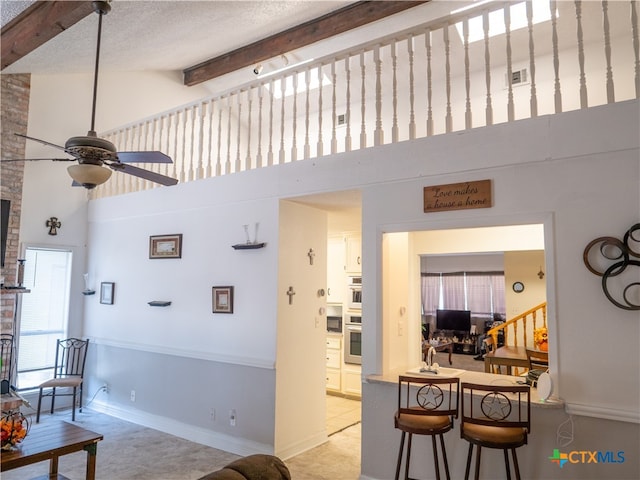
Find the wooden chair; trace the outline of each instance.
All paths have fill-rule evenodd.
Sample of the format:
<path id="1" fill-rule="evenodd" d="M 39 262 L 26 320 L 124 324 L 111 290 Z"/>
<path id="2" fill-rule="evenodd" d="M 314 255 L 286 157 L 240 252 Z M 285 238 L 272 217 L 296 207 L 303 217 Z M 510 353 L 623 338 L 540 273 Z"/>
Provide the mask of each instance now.
<path id="1" fill-rule="evenodd" d="M 450 477 L 443 435 L 454 427 L 454 420 L 458 415 L 458 394 L 459 378 L 434 378 L 407 376 L 400 376 L 398 384 L 398 409 L 395 415 L 394 423 L 396 428 L 402 431 L 395 476 L 395 480 L 399 479 L 405 440 L 405 434 L 409 433 L 405 464 L 405 480 L 409 478 L 409 473 L 412 439 L 413 434 L 422 435 L 430 435 L 432 439 L 433 455 L 436 475 L 436 479 L 440 480 L 440 475 L 436 437 L 439 435 L 446 478 Z"/>
<path id="2" fill-rule="evenodd" d="M 486 336 L 483 341 L 485 348 L 486 354 L 490 353 L 494 353 L 497 348 L 497 346 L 492 336 Z M 497 365 L 492 365 L 492 373 L 500 374 L 502 371 L 501 366 Z"/>
<path id="3" fill-rule="evenodd" d="M 0 380 L 2 383 L 2 394 L 9 393 L 12 380 L 14 345 L 14 336 L 11 334 L 0 334 L 0 357 L 2 361 L 2 365 L 0 371 Z"/>
<path id="4" fill-rule="evenodd" d="M 71 338 L 57 341 L 54 374 L 53 378 L 39 385 L 39 394 L 36 418 L 36 423 L 39 423 L 41 409 L 41 405 L 43 396 L 51 396 L 51 413 L 53 415 L 55 399 L 56 396 L 72 396 L 72 420 L 75 421 L 75 411 L 77 394 L 79 389 L 79 411 L 82 412 L 83 377 L 85 364 L 89 341 L 76 338 Z M 71 392 L 60 393 L 56 390 L 60 388 L 72 388 Z M 50 389 L 52 390 L 47 393 L 43 393 L 44 389 Z"/>
<path id="5" fill-rule="evenodd" d="M 549 365 L 548 360 L 548 352 L 532 349 L 527 348 L 526 351 L 527 358 L 529 365 L 529 370 L 537 369 L 546 371 Z"/>
<path id="6" fill-rule="evenodd" d="M 520 479 L 519 469 L 516 452 L 516 448 L 525 445 L 530 431 L 530 387 L 526 385 L 510 386 L 461 383 L 461 437 L 469 442 L 469 447 L 464 480 L 468 480 L 474 444 L 477 448 L 475 470 L 475 479 L 479 480 L 482 447 L 503 450 L 507 479 L 511 479 L 508 450 L 511 450 L 516 478 Z"/>

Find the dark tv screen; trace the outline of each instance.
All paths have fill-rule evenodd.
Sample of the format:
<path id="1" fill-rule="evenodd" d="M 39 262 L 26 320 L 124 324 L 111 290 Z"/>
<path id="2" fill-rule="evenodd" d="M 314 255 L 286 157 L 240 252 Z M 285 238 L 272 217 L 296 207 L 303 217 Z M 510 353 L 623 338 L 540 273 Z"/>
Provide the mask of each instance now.
<path id="1" fill-rule="evenodd" d="M 463 310 L 436 310 L 436 325 L 438 330 L 466 331 L 465 332 L 470 331 L 471 325 L 471 312 Z"/>

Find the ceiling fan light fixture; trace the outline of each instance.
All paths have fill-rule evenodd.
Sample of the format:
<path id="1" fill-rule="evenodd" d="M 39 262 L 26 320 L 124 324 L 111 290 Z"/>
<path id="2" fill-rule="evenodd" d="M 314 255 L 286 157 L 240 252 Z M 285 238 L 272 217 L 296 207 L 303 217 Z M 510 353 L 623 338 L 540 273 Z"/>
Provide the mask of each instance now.
<path id="1" fill-rule="evenodd" d="M 72 179 L 87 189 L 92 189 L 104 183 L 110 178 L 112 171 L 107 168 L 91 164 L 80 164 L 67 167 L 68 172 Z"/>

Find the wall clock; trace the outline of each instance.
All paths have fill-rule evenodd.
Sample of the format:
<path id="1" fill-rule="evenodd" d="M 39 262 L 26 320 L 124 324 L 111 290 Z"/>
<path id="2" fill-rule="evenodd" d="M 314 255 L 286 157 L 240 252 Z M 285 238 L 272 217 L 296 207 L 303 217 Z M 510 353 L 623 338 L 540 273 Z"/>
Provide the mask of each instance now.
<path id="1" fill-rule="evenodd" d="M 519 282 L 514 282 L 512 286 L 513 291 L 517 293 L 521 293 L 524 289 L 525 288 L 523 283 L 518 281 Z"/>

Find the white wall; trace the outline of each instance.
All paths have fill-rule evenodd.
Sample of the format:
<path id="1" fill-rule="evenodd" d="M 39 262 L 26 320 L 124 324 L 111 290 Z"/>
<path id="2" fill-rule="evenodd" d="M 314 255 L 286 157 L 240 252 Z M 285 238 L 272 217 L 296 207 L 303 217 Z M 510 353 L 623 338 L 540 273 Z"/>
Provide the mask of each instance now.
<path id="1" fill-rule="evenodd" d="M 363 188 L 363 272 L 365 300 L 362 311 L 371 326 L 363 337 L 363 373 L 380 372 L 382 357 L 381 253 L 383 232 L 439 229 L 525 223 L 545 223 L 552 363 L 557 364 L 556 384 L 571 413 L 638 422 L 640 380 L 636 363 L 629 363 L 629 352 L 635 352 L 640 332 L 637 312 L 622 311 L 605 300 L 598 278 L 586 271 L 581 259 L 585 244 L 601 235 L 621 236 L 640 217 L 637 101 L 408 142 L 250 172 L 90 202 L 88 235 L 78 226 L 76 243 L 88 242 L 88 270 L 100 281 L 116 281 L 116 302 L 113 306 L 99 305 L 96 297 L 85 300 L 85 333 L 98 342 L 89 370 L 89 386 L 118 381 L 116 354 L 134 359 L 127 374 L 127 385 L 122 385 L 103 403 L 124 417 L 141 419 L 160 428 L 179 418 L 174 404 L 130 403 L 127 390 L 140 383 L 150 387 L 148 397 L 159 403 L 171 382 L 163 366 L 172 359 L 202 361 L 215 374 L 204 391 L 200 380 L 187 385 L 180 411 L 197 406 L 193 415 L 210 417 L 206 402 L 239 407 L 237 428 L 206 423 L 210 444 L 232 437 L 240 444 L 236 450 L 269 450 L 273 445 L 273 403 L 269 401 L 257 409 L 242 389 L 224 387 L 259 382 L 268 399 L 274 398 L 274 375 L 278 251 L 270 248 L 278 239 L 278 199 L 310 193 Z M 492 209 L 424 214 L 421 207 L 423 186 L 486 178 L 493 180 L 494 205 Z M 366 397 L 376 391 L 366 387 L 363 417 L 363 472 L 375 478 L 386 478 L 374 465 L 396 455 L 380 441 L 391 432 L 391 417 L 379 431 Z M 28 191 L 24 201 L 23 232 L 34 231 L 49 215 L 47 198 L 76 194 L 51 176 L 43 175 L 37 191 Z M 157 233 L 184 233 L 182 260 L 148 260 L 148 236 Z M 236 285 L 238 313 L 223 318 L 210 312 L 210 286 L 222 283 Z M 240 256 L 229 245 L 243 241 L 242 224 L 260 222 L 260 237 L 269 245 L 254 256 Z M 592 352 L 607 332 L 615 332 L 616 349 L 607 350 L 607 365 L 596 362 Z M 166 309 L 150 308 L 145 302 L 158 299 L 175 302 Z M 184 429 L 198 430 L 205 421 L 191 418 Z M 624 435 L 623 443 L 638 437 L 637 427 Z M 29 168 L 24 185 L 34 182 L 36 174 Z M 548 432 L 539 436 L 551 445 L 556 437 Z M 598 428 L 616 428 L 617 422 L 602 421 Z M 77 204 L 58 215 L 63 223 Z M 587 441 L 605 448 L 600 440 L 591 436 Z M 624 395 L 611 394 L 624 385 Z M 608 319 L 606 332 L 602 327 L 602 318 Z M 48 117 L 58 122 L 59 111 Z"/>

